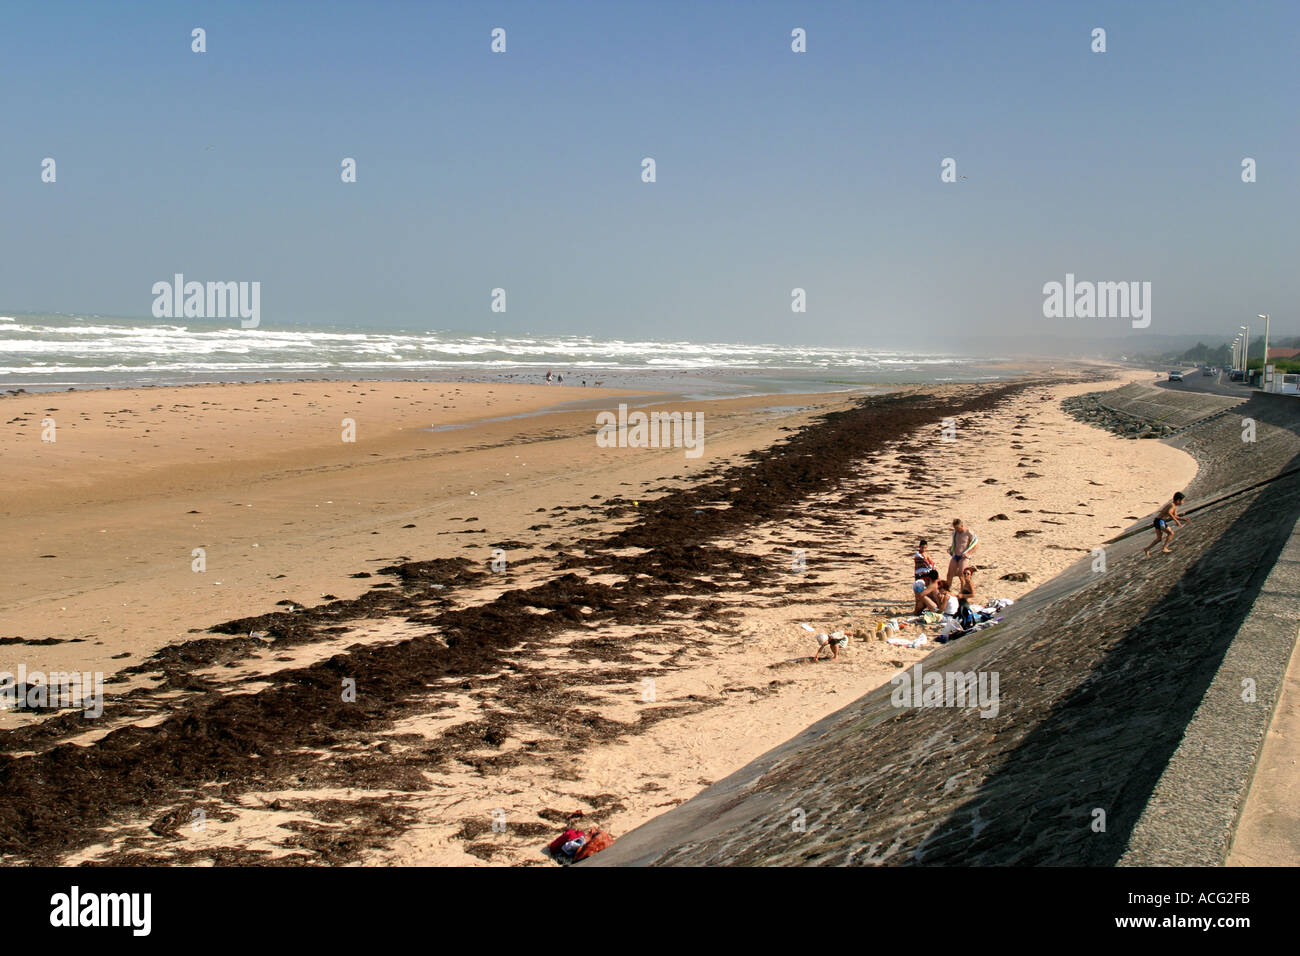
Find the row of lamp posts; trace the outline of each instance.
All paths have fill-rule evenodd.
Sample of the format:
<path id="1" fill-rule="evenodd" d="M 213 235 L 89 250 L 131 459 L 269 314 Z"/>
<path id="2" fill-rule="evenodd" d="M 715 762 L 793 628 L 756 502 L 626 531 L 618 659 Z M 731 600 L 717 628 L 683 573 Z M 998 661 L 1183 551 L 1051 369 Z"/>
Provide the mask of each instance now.
<path id="1" fill-rule="evenodd" d="M 1242 371 L 1244 383 L 1249 384 L 1248 354 L 1249 348 L 1249 325 L 1239 326 L 1239 333 L 1233 343 L 1234 361 L 1234 366 Z M 1257 317 L 1265 320 L 1264 352 L 1261 376 L 1261 383 L 1267 390 L 1267 383 L 1264 379 L 1267 370 L 1270 316 L 1266 314 L 1257 314 Z"/>

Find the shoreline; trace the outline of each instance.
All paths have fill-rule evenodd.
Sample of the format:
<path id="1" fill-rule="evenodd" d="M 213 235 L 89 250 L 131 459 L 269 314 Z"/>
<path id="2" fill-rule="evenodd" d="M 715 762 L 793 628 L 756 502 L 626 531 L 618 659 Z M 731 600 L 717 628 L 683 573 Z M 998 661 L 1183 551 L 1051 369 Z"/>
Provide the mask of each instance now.
<path id="1" fill-rule="evenodd" d="M 0 382 L 0 400 L 24 396 L 105 391 L 126 392 L 216 387 L 377 384 L 388 385 L 455 384 L 496 385 L 523 387 L 577 388 L 597 395 L 613 390 L 672 395 L 692 401 L 794 394 L 846 394 L 883 391 L 920 386 L 940 387 L 952 384 L 993 384 L 1015 380 L 1032 373 L 1021 366 L 1034 363 L 998 363 L 975 367 L 996 370 L 964 381 L 945 376 L 929 382 L 917 381 L 914 375 L 901 375 L 896 379 L 869 376 L 853 379 L 849 369 L 823 375 L 806 368 L 749 368 L 726 366 L 695 368 L 614 367 L 560 368 L 560 373 L 570 375 L 570 382 L 546 386 L 544 368 L 533 366 L 467 370 L 450 367 L 396 370 L 384 376 L 369 368 L 356 374 L 315 377 L 281 376 L 251 379 L 243 373 L 233 373 L 227 378 L 212 378 L 192 381 L 61 383 Z"/>

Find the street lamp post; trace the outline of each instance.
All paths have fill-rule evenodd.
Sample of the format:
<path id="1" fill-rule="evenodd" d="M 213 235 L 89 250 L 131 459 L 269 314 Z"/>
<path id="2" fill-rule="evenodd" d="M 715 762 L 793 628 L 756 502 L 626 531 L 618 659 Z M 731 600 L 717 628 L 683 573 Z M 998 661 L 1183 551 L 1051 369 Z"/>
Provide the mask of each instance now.
<path id="1" fill-rule="evenodd" d="M 1243 374 L 1243 382 L 1249 388 L 1249 374 L 1248 363 L 1249 341 L 1249 325 L 1239 327 L 1245 334 L 1243 342 L 1243 356 L 1242 360 Z"/>
<path id="2" fill-rule="evenodd" d="M 1257 314 L 1259 318 L 1264 319 L 1266 324 L 1265 335 L 1264 340 L 1263 375 L 1267 377 L 1267 368 L 1269 360 L 1269 314 Z M 1269 391 L 1267 380 L 1263 380 L 1262 383 L 1265 391 Z"/>

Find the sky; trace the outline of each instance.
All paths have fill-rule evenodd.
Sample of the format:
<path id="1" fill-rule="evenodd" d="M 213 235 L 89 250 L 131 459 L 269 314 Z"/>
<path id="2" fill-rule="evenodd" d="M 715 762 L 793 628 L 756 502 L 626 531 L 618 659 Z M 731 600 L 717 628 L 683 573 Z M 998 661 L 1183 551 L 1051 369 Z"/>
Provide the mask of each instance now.
<path id="1" fill-rule="evenodd" d="M 923 348 L 984 341 L 1151 336 L 1193 332 L 1226 338 L 1255 313 L 1270 312 L 1274 336 L 1299 334 L 1300 110 L 1300 2 L 723 2 L 716 0 L 585 2 L 47 2 L 0 7 L 0 310 L 150 316 L 153 284 L 182 272 L 189 281 L 260 281 L 262 325 L 304 323 L 362 327 L 585 334 L 610 337 Z M 1151 325 L 1135 330 L 1127 318 L 1045 318 L 1043 285 L 1078 280 L 1151 282 Z M 341 182 L 343 158 L 356 159 L 357 182 Z M 505 29 L 506 53 L 491 52 L 492 29 Z M 940 181 L 943 159 L 955 159 L 957 182 Z M 1255 159 L 1257 182 L 1242 183 L 1243 158 Z M 206 30 L 206 53 L 192 52 L 192 29 Z M 492 289 L 506 289 L 506 312 L 492 312 Z M 792 289 L 805 289 L 807 312 L 792 312 Z M 791 50 L 793 29 L 806 30 L 806 53 Z M 655 159 L 656 182 L 642 182 L 643 158 Z M 1092 52 L 1094 28 L 1106 30 L 1106 52 Z M 44 158 L 55 159 L 56 181 L 42 182 Z"/>

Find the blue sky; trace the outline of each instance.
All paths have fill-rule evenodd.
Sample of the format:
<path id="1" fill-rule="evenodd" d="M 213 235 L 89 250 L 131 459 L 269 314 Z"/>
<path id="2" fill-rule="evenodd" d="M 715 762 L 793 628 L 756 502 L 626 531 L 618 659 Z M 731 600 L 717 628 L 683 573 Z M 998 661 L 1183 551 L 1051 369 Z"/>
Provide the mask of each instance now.
<path id="1" fill-rule="evenodd" d="M 5 89 L 0 177 L 0 309 L 148 316 L 153 283 L 183 271 L 188 279 L 261 281 L 263 321 L 913 347 L 984 337 L 1225 332 L 1257 312 L 1272 311 L 1274 335 L 1300 333 L 1297 224 L 1300 220 L 1300 126 L 1297 112 L 1300 3 L 785 3 L 697 2 L 357 3 L 67 3 L 7 4 L 0 16 L 0 84 Z M 1140 332 L 1121 319 L 1044 319 L 1042 286 L 1070 272 L 1082 279 L 1152 281 L 1153 324 Z M 791 288 L 807 289 L 808 314 L 790 313 Z M 940 182 L 943 158 L 954 157 L 964 181 Z M 343 156 L 358 160 L 358 183 L 339 181 Z M 507 30 L 507 53 L 489 51 L 491 28 Z M 508 312 L 489 311 L 492 288 L 507 289 Z M 808 53 L 790 51 L 792 28 L 807 29 Z M 1107 29 L 1107 53 L 1090 52 L 1092 28 Z M 207 30 L 207 53 L 191 53 L 191 28 Z M 656 158 L 658 182 L 640 182 L 644 156 Z M 1258 182 L 1241 183 L 1240 162 L 1257 160 Z M 57 160 L 57 183 L 40 182 L 45 156 Z"/>

